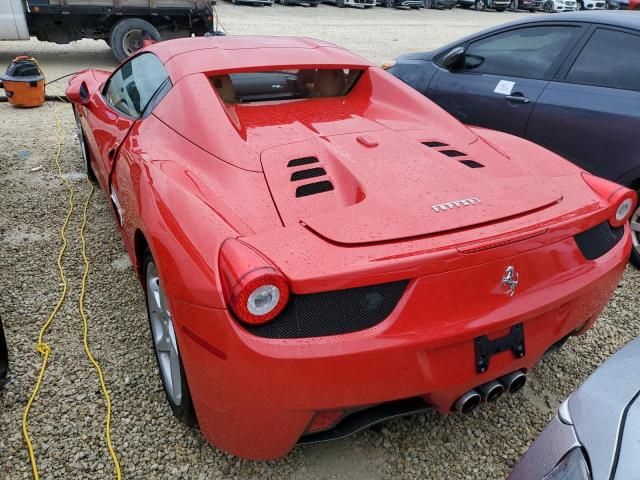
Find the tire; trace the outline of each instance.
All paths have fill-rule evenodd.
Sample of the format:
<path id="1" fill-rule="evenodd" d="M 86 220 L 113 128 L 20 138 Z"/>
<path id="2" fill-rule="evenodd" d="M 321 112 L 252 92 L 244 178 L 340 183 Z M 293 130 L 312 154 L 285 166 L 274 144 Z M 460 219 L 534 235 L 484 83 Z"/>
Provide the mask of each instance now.
<path id="1" fill-rule="evenodd" d="M 7 377 L 8 371 L 8 350 L 3 328 L 2 322 L 0 319 L 0 388 L 2 385 L 2 380 Z"/>
<path id="2" fill-rule="evenodd" d="M 536 11 L 536 9 L 532 9 L 534 8 L 528 10 L 530 14 L 531 13 L 535 13 Z"/>
<path id="3" fill-rule="evenodd" d="M 518 0 L 512 0 L 508 8 L 509 11 L 512 12 L 517 12 L 518 8 Z"/>
<path id="4" fill-rule="evenodd" d="M 582 1 L 578 1 L 577 6 L 577 11 L 581 10 L 585 10 L 584 3 Z"/>
<path id="5" fill-rule="evenodd" d="M 309 5 L 309 6 L 314 8 L 318 7 L 319 3 L 320 2 L 311 2 Z"/>
<path id="6" fill-rule="evenodd" d="M 553 13 L 554 10 L 553 3 L 554 2 L 548 1 L 544 3 L 543 7 L 543 11 L 547 13 Z"/>
<path id="7" fill-rule="evenodd" d="M 90 152 L 87 144 L 85 135 L 78 115 L 75 106 L 73 106 L 73 111 L 77 129 L 77 134 L 81 152 L 83 159 L 85 173 L 90 181 L 95 182 L 97 181 L 93 170 L 90 161 Z"/>
<path id="8" fill-rule="evenodd" d="M 496 8 L 496 12 L 504 12 L 505 10 L 505 8 Z"/>
<path id="9" fill-rule="evenodd" d="M 486 5 L 485 0 L 476 0 L 475 4 L 474 5 L 474 9 L 477 11 L 485 11 L 486 9 Z"/>
<path id="10" fill-rule="evenodd" d="M 633 265 L 640 269 L 640 205 L 638 205 L 636 209 L 632 215 L 630 219 L 631 229 L 632 245 L 631 256 L 630 258 Z M 636 192 L 640 195 L 640 190 Z"/>
<path id="11" fill-rule="evenodd" d="M 336 6 L 339 8 L 344 8 L 346 7 L 345 0 L 336 0 Z"/>
<path id="12" fill-rule="evenodd" d="M 144 284 L 147 310 L 151 333 L 153 346 L 164 391 L 168 402 L 175 417 L 185 424 L 192 426 L 198 424 L 184 369 L 181 359 L 172 319 L 167 299 L 164 293 L 155 263 L 149 249 L 144 254 L 143 266 Z"/>
<path id="13" fill-rule="evenodd" d="M 434 8 L 433 7 L 433 0 L 423 0 L 423 8 L 428 9 Z"/>
<path id="14" fill-rule="evenodd" d="M 147 35 L 152 39 L 156 41 L 161 41 L 161 36 L 157 29 L 150 23 L 140 18 L 127 18 L 120 21 L 113 26 L 110 36 L 110 42 L 112 51 L 116 59 L 121 63 L 142 47 L 143 36 Z"/>

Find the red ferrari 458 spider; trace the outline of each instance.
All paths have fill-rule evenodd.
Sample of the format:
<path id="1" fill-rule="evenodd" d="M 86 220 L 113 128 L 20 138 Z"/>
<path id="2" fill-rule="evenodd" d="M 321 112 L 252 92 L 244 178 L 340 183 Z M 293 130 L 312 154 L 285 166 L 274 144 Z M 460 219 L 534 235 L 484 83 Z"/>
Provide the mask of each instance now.
<path id="1" fill-rule="evenodd" d="M 440 412 L 467 411 L 523 386 L 526 372 L 552 347 L 590 327 L 616 287 L 631 251 L 627 219 L 636 202 L 635 192 L 591 175 L 532 143 L 503 133 L 464 126 L 420 94 L 370 62 L 331 44 L 310 39 L 266 37 L 214 37 L 168 41 L 145 48 L 112 72 L 91 70 L 77 74 L 66 91 L 74 106 L 87 173 L 96 178 L 112 206 L 124 243 L 145 289 L 152 336 L 164 389 L 174 414 L 185 423 L 198 422 L 205 437 L 221 449 L 251 459 L 267 459 L 285 455 L 295 444 L 341 437 L 384 419 L 432 408 Z"/>

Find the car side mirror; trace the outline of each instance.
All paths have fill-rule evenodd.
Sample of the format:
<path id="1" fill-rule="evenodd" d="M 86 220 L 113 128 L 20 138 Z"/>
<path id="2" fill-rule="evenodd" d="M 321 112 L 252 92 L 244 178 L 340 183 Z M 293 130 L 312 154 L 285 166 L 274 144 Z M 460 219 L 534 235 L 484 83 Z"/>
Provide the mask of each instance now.
<path id="1" fill-rule="evenodd" d="M 463 67 L 465 62 L 466 50 L 462 47 L 455 47 L 446 54 L 442 58 L 440 62 L 443 67 L 449 70 L 453 70 L 458 69 Z"/>
<path id="2" fill-rule="evenodd" d="M 66 95 L 70 102 L 78 104 L 85 105 L 89 102 L 90 96 L 88 88 L 85 82 L 84 81 L 80 82 L 76 82 L 72 84 L 67 88 Z"/>

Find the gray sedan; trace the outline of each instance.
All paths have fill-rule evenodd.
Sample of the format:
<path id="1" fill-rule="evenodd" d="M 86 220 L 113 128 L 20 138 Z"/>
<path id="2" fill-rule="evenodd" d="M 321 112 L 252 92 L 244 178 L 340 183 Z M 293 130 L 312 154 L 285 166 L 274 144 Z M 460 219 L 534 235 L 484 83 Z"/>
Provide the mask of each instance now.
<path id="1" fill-rule="evenodd" d="M 509 476 L 509 480 L 631 480 L 640 478 L 640 379 L 640 338 L 628 344 L 608 360 L 592 375 L 560 406 L 558 413 L 528 450 Z"/>

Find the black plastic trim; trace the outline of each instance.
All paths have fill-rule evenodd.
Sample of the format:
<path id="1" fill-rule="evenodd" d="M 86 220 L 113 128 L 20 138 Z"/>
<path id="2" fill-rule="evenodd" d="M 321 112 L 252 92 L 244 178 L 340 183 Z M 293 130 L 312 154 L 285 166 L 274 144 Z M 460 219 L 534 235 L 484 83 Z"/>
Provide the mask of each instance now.
<path id="1" fill-rule="evenodd" d="M 588 260 L 594 260 L 602 256 L 612 249 L 622 238 L 624 234 L 624 226 L 616 227 L 612 227 L 607 220 L 587 230 L 574 236 L 575 241 L 584 257 Z"/>
<path id="2" fill-rule="evenodd" d="M 420 397 L 413 398 L 405 399 L 379 404 L 365 409 L 359 410 L 346 416 L 335 426 L 331 429 L 315 433 L 304 435 L 299 439 L 298 444 L 307 444 L 318 443 L 335 440 L 347 437 L 374 425 L 393 418 L 403 417 L 423 413 L 432 407 Z"/>

